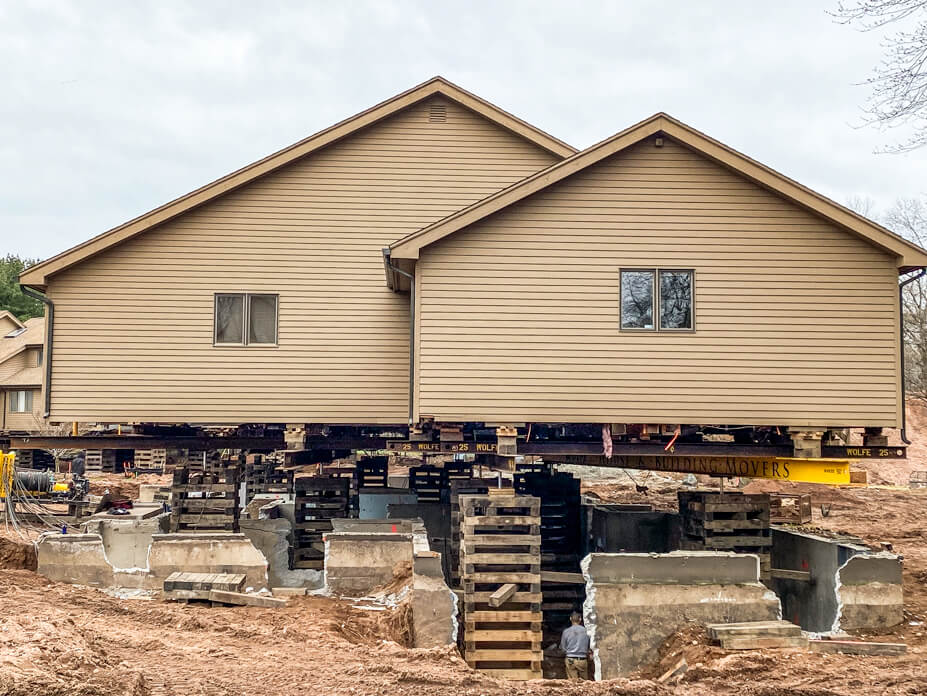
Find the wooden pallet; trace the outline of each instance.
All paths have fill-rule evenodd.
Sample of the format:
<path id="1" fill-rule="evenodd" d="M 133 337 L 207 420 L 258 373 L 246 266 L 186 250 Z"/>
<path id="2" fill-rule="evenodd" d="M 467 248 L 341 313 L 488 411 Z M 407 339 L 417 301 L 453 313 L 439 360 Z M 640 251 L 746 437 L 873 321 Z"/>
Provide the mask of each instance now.
<path id="1" fill-rule="evenodd" d="M 770 550 L 772 543 L 770 524 L 770 499 L 768 494 L 721 493 L 713 491 L 695 491 L 678 491 L 679 505 L 683 535 L 679 545 L 682 550 L 697 550 L 726 551 L 754 554 L 760 556 L 760 578 L 768 578 L 770 569 Z"/>
<path id="2" fill-rule="evenodd" d="M 810 494 L 770 493 L 770 523 L 789 524 L 805 524 L 812 521 L 812 500 Z"/>
<path id="3" fill-rule="evenodd" d="M 290 552 L 290 567 L 294 569 L 305 569 L 322 570 L 324 566 L 324 534 L 332 529 L 331 519 L 348 517 L 350 500 L 350 479 L 342 477 L 328 476 L 299 477 L 293 480 L 294 500 L 294 517 L 293 540 Z"/>
<path id="4" fill-rule="evenodd" d="M 444 464 L 445 477 L 448 487 L 452 481 L 469 481 L 473 476 L 473 470 L 474 466 L 472 462 L 454 461 L 449 461 Z"/>
<path id="5" fill-rule="evenodd" d="M 485 482 L 479 479 L 472 479 L 468 480 L 455 480 L 450 482 L 450 503 L 451 535 L 448 547 L 448 555 L 449 581 L 452 587 L 460 587 L 460 557 L 461 519 L 459 499 L 461 495 L 488 495 L 489 487 Z"/>
<path id="6" fill-rule="evenodd" d="M 245 466 L 246 497 L 249 503 L 258 494 L 288 495 L 292 493 L 294 475 L 293 471 L 288 471 L 278 467 L 274 462 L 265 461 L 261 455 L 250 455 L 247 459 Z"/>
<path id="7" fill-rule="evenodd" d="M 580 480 L 567 473 L 553 473 L 548 465 L 531 464 L 518 466 L 515 477 L 516 490 L 521 494 L 532 495 L 541 498 L 541 571 L 580 574 L 578 550 L 580 546 Z M 545 643 L 557 639 L 564 628 L 569 625 L 569 618 L 573 611 L 580 611 L 585 598 L 585 586 L 583 582 L 569 583 L 542 581 L 542 606 Z"/>
<path id="8" fill-rule="evenodd" d="M 89 449 L 85 451 L 85 470 L 91 472 L 101 472 L 112 473 L 116 471 L 116 454 L 114 450 Z"/>
<path id="9" fill-rule="evenodd" d="M 239 471 L 237 467 L 231 467 L 219 472 L 211 473 L 185 468 L 175 469 L 171 489 L 172 509 L 170 523 L 170 532 L 175 533 L 216 532 L 220 531 L 237 532 L 240 513 L 238 491 Z"/>
<path id="10" fill-rule="evenodd" d="M 417 502 L 441 502 L 442 492 L 447 486 L 447 481 L 444 469 L 427 464 L 409 468 L 409 488 L 416 492 Z"/>
<path id="11" fill-rule="evenodd" d="M 461 533 L 460 563 L 464 598 L 464 625 L 463 638 L 465 659 L 472 668 L 500 678 L 522 680 L 542 678 L 542 631 L 540 555 L 541 539 L 540 501 L 537 497 L 509 495 L 459 495 Z M 513 594 L 500 607 L 492 606 L 489 598 L 503 585 L 512 585 Z"/>
<path id="12" fill-rule="evenodd" d="M 388 486 L 388 457 L 385 456 L 381 457 L 367 457 L 359 460 L 356 465 L 356 476 L 358 489 L 374 487 L 385 488 Z"/>

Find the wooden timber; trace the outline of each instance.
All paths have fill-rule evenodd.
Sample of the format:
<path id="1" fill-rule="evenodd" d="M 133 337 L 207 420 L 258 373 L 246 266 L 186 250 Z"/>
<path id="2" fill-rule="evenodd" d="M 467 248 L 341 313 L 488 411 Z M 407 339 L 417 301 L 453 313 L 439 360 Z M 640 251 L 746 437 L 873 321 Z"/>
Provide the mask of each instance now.
<path id="1" fill-rule="evenodd" d="M 492 495 L 460 495 L 461 533 L 460 566 L 464 593 L 463 632 L 464 654 L 469 665 L 475 669 L 501 678 L 521 680 L 542 678 L 542 616 L 540 602 L 541 577 L 540 570 L 540 501 L 536 496 Z"/>

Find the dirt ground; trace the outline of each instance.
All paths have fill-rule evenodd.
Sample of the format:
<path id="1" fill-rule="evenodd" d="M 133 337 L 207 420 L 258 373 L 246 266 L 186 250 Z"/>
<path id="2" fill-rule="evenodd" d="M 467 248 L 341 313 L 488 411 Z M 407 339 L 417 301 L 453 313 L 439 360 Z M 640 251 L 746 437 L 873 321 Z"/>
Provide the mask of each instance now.
<path id="1" fill-rule="evenodd" d="M 811 527 L 853 533 L 872 543 L 887 542 L 904 557 L 905 623 L 887 634 L 865 638 L 909 644 L 908 654 L 894 658 L 813 654 L 797 649 L 729 652 L 708 644 L 702 629 L 691 626 L 669 640 L 663 651 L 665 662 L 684 652 L 690 667 L 679 684 L 670 686 L 652 680 L 666 665 L 655 665 L 633 679 L 579 685 L 552 680 L 523 683 L 502 682 L 470 670 L 455 649 L 413 650 L 396 643 L 397 616 L 356 608 L 346 601 L 322 597 L 295 597 L 282 609 L 172 604 L 161 600 L 121 599 L 93 589 L 49 582 L 26 568 L 35 567 L 26 542 L 0 541 L 0 696 L 174 695 L 237 696 L 299 695 L 466 696 L 538 695 L 685 696 L 858 696 L 862 694 L 927 695 L 927 491 L 888 487 L 831 487 L 754 481 L 745 487 L 747 491 L 780 490 L 811 492 L 815 508 Z M 674 509 L 678 482 L 669 477 L 646 477 L 635 471 L 634 478 L 649 487 L 642 493 L 628 477 L 601 477 L 585 486 L 605 499 L 626 502 L 649 502 L 659 508 Z M 883 466 L 883 479 L 905 479 L 909 470 L 925 469 L 926 448 L 907 461 Z M 94 487 L 123 485 L 122 481 L 100 480 Z M 880 463 L 868 465 L 880 472 Z"/>

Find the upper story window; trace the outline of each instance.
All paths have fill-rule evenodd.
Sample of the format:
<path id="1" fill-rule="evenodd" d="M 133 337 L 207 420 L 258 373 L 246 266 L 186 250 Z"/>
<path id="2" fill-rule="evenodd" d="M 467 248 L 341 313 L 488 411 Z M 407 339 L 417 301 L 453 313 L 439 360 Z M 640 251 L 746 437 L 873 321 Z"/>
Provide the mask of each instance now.
<path id="1" fill-rule="evenodd" d="M 36 349 L 36 366 L 41 367 L 43 363 L 43 354 L 44 352 L 42 347 Z"/>
<path id="2" fill-rule="evenodd" d="M 663 331 L 690 330 L 694 329 L 694 271 L 690 269 L 620 269 L 620 328 L 630 330 L 659 330 Z"/>
<path id="3" fill-rule="evenodd" d="M 29 390 L 9 391 L 9 411 L 12 413 L 27 413 L 32 411 L 33 405 L 33 392 Z"/>
<path id="4" fill-rule="evenodd" d="M 215 313 L 214 344 L 219 345 L 277 345 L 278 308 L 278 294 L 222 293 L 215 295 Z"/>

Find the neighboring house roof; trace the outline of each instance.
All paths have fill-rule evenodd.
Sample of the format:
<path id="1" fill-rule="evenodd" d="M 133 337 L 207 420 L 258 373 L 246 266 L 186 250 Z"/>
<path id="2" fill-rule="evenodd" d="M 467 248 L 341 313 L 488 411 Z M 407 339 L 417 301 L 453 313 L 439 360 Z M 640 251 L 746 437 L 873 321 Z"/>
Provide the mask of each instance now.
<path id="1" fill-rule="evenodd" d="M 38 366 L 25 368 L 3 380 L 0 386 L 5 388 L 12 387 L 41 387 L 43 381 L 44 371 L 44 367 Z"/>
<path id="2" fill-rule="evenodd" d="M 20 283 L 43 290 L 50 275 L 59 272 L 149 229 L 337 141 L 398 112 L 424 99 L 441 94 L 561 158 L 574 154 L 576 149 L 492 104 L 438 76 L 377 105 L 211 183 L 27 269 L 20 276 Z"/>
<path id="3" fill-rule="evenodd" d="M 899 269 L 904 270 L 927 266 L 927 251 L 902 237 L 694 129 L 664 113 L 657 114 L 599 143 L 514 184 L 393 243 L 390 247 L 390 257 L 400 259 L 417 259 L 422 248 L 564 179 L 651 136 L 661 133 L 758 184 L 825 218 L 844 229 L 899 257 Z"/>
<path id="4" fill-rule="evenodd" d="M 11 312 L 7 310 L 2 310 L 4 311 L 0 311 L 0 327 L 5 323 L 11 323 L 14 327 L 23 328 L 24 324 Z"/>
<path id="5" fill-rule="evenodd" d="M 5 362 L 30 347 L 42 346 L 44 342 L 45 328 L 45 317 L 37 317 L 28 320 L 24 323 L 25 331 L 13 337 L 0 336 L 0 363 Z"/>

